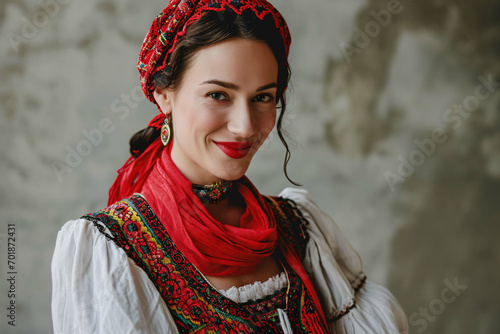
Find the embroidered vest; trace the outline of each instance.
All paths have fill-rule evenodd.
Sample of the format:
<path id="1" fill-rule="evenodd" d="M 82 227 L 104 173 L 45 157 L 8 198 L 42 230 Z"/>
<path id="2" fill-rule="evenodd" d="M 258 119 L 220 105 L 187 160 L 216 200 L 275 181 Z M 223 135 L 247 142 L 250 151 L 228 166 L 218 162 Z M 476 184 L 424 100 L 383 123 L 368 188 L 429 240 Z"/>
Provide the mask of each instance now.
<path id="1" fill-rule="evenodd" d="M 97 212 L 85 215 L 82 218 L 92 221 L 96 227 L 119 247 L 145 271 L 160 293 L 171 313 L 180 333 L 283 333 L 276 307 L 284 308 L 288 297 L 287 313 L 294 333 L 310 333 L 305 318 L 318 321 L 319 316 L 312 299 L 300 278 L 284 260 L 278 247 L 273 255 L 281 259 L 289 274 L 290 288 L 287 295 L 286 288 L 261 300 L 239 304 L 223 296 L 210 284 L 193 264 L 189 262 L 177 248 L 161 223 L 143 197 L 138 193 Z M 286 199 L 274 197 L 266 199 L 271 202 L 276 215 L 280 235 L 293 246 L 300 258 L 304 258 L 306 245 L 309 238 L 305 225 L 309 224 L 303 217 L 293 201 Z"/>

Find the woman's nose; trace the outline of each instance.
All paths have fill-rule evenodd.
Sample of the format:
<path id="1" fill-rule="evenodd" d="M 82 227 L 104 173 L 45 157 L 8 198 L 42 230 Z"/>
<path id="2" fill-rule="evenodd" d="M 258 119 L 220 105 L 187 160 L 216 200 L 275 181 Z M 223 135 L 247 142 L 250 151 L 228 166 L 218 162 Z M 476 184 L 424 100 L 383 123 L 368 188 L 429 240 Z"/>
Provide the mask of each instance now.
<path id="1" fill-rule="evenodd" d="M 247 103 L 239 103 L 231 112 L 230 118 L 227 126 L 229 131 L 243 138 L 248 139 L 254 135 L 256 131 L 256 121 L 253 116 L 251 106 Z"/>

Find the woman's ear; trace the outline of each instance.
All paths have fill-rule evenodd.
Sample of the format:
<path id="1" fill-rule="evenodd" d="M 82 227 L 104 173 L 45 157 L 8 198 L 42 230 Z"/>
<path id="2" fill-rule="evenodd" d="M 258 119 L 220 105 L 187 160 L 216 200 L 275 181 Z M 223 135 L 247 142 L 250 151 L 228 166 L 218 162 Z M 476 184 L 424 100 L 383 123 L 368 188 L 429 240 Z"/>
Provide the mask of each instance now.
<path id="1" fill-rule="evenodd" d="M 159 88 L 155 88 L 154 92 L 153 90 L 153 95 L 157 103 L 160 107 L 163 113 L 168 116 L 172 111 L 172 103 L 173 95 L 172 91 L 166 88 L 161 89 Z"/>

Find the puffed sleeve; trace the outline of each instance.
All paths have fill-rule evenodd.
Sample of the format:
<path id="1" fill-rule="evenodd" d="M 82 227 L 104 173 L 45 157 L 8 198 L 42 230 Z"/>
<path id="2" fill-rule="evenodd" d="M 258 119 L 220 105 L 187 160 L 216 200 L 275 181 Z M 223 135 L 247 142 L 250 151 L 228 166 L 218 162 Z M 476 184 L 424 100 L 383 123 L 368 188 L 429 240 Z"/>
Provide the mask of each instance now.
<path id="1" fill-rule="evenodd" d="M 307 227 L 310 238 L 306 247 L 306 254 L 303 263 L 306 270 L 309 274 L 320 298 L 323 302 L 331 333 L 342 334 L 357 334 L 408 333 L 408 327 L 407 318 L 399 303 L 387 289 L 375 283 L 368 281 L 363 273 L 361 260 L 359 256 L 346 239 L 334 221 L 316 205 L 306 190 L 291 188 L 285 188 L 279 196 L 293 200 L 304 217 L 309 223 Z"/>
<path id="2" fill-rule="evenodd" d="M 124 251 L 103 235 L 94 224 L 84 219 L 79 219 L 67 222 L 58 233 L 56 244 L 51 266 L 52 276 L 52 314 L 54 333 L 179 333 L 170 313 L 159 293 L 144 271 L 128 258 Z"/>

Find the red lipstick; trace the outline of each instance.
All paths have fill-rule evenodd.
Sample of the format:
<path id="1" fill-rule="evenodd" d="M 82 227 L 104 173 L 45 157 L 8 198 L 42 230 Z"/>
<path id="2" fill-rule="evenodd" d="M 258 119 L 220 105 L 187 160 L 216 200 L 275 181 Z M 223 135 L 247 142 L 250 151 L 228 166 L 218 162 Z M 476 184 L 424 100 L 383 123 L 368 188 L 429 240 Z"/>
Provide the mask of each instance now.
<path id="1" fill-rule="evenodd" d="M 223 152 L 228 156 L 234 159 L 238 159 L 242 158 L 246 156 L 250 150 L 250 149 L 254 142 L 218 142 L 214 141 L 214 142 L 221 150 Z"/>

